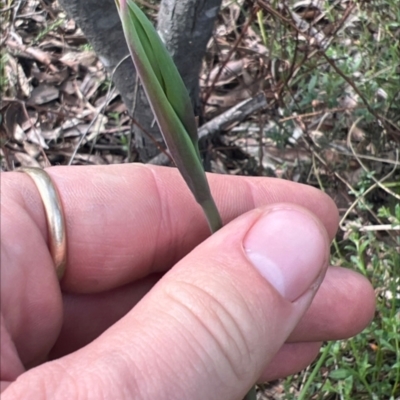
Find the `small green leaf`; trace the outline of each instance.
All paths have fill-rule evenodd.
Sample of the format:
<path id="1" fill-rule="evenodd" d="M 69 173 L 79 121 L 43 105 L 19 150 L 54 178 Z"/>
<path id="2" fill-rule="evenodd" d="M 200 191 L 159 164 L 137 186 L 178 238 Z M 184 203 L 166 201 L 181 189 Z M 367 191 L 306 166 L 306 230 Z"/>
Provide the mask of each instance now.
<path id="1" fill-rule="evenodd" d="M 347 378 L 352 375 L 352 372 L 350 370 L 344 369 L 338 369 L 334 370 L 329 373 L 329 377 L 332 379 L 339 380 L 343 380 Z"/>

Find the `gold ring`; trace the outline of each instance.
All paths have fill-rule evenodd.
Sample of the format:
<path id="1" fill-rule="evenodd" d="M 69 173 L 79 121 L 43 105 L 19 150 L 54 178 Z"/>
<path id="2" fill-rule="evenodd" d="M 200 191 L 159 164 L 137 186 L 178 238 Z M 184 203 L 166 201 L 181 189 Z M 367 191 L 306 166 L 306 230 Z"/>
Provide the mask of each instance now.
<path id="1" fill-rule="evenodd" d="M 61 280 L 64 274 L 67 258 L 66 234 L 65 221 L 61 200 L 59 194 L 48 173 L 39 168 L 25 167 L 17 169 L 18 171 L 28 174 L 34 182 L 40 194 L 44 207 L 47 221 L 48 231 L 48 244 L 55 268 L 58 279 Z"/>

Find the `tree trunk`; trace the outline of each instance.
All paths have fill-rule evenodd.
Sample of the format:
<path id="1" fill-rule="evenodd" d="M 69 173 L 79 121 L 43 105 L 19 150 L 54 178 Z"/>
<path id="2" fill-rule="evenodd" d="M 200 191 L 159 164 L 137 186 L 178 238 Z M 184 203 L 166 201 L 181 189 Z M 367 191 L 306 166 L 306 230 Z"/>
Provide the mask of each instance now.
<path id="1" fill-rule="evenodd" d="M 216 18 L 220 8 L 222 0 L 162 0 L 159 12 L 158 21 L 158 31 L 172 56 L 185 83 L 193 103 L 196 115 L 200 114 L 199 89 L 199 75 L 207 44 L 211 36 Z"/>
<path id="2" fill-rule="evenodd" d="M 123 100 L 131 116 L 158 142 L 162 142 L 162 137 L 154 121 L 154 117 L 143 90 L 139 87 L 136 102 L 134 98 L 136 74 L 133 64 L 130 58 L 120 63 L 129 53 L 114 0 L 60 0 L 61 5 L 80 27 L 91 45 L 110 74 L 115 70 L 113 77 L 113 81 Z M 197 110 L 199 109 L 199 94 L 198 77 L 201 66 L 201 62 L 222 0 L 162 0 L 159 17 L 159 30 L 181 73 Z M 151 159 L 159 152 L 157 147 L 147 135 L 136 126 L 134 127 L 135 141 L 141 160 L 145 162 Z"/>
<path id="3" fill-rule="evenodd" d="M 154 118 L 143 91 L 140 87 L 137 94 L 135 110 L 133 109 L 136 78 L 136 73 L 130 57 L 123 61 L 129 53 L 124 37 L 123 31 L 114 0 L 60 0 L 61 5 L 79 26 L 101 61 L 111 75 L 114 70 L 113 81 L 122 98 L 131 116 L 148 132 L 158 141 L 162 143 L 162 138 L 157 126 L 153 124 Z M 150 138 L 136 126 L 134 126 L 135 142 L 141 160 L 146 161 L 158 153 L 158 149 Z M 115 69 L 122 60 L 122 62 L 115 71 Z"/>

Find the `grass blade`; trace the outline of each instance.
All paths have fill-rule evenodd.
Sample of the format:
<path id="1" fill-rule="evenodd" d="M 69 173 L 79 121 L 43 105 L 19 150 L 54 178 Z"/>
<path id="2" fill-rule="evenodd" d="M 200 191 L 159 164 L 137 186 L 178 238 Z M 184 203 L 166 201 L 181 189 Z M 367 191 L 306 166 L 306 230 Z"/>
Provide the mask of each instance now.
<path id="1" fill-rule="evenodd" d="M 116 0 L 126 40 L 134 63 L 164 139 L 175 163 L 196 200 L 203 209 L 212 232 L 214 232 L 222 226 L 221 218 L 211 194 L 199 153 L 197 138 L 197 127 L 189 95 L 181 77 L 172 59 L 151 23 L 133 0 Z"/>

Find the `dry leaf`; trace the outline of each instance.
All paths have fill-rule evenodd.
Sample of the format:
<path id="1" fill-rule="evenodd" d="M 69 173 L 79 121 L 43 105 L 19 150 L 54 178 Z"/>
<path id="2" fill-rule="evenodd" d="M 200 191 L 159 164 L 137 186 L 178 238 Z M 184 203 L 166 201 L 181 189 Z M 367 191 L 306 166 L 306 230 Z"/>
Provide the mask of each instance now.
<path id="1" fill-rule="evenodd" d="M 43 84 L 33 89 L 30 99 L 28 101 L 29 104 L 42 105 L 58 99 L 59 95 L 59 90 L 53 86 L 45 85 L 47 84 Z"/>
<path id="2" fill-rule="evenodd" d="M 32 143 L 34 143 L 38 145 L 44 149 L 48 149 L 49 148 L 45 141 L 43 137 L 37 128 L 31 128 L 27 133 L 27 139 Z"/>
<path id="3" fill-rule="evenodd" d="M 22 167 L 32 167 L 41 168 L 41 166 L 37 161 L 36 159 L 32 157 L 28 154 L 20 152 L 16 152 L 15 154 L 14 152 L 14 156 L 19 163 L 20 163 Z"/>

